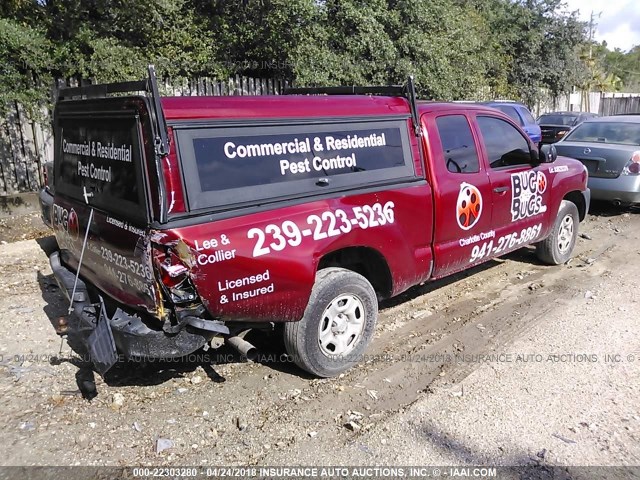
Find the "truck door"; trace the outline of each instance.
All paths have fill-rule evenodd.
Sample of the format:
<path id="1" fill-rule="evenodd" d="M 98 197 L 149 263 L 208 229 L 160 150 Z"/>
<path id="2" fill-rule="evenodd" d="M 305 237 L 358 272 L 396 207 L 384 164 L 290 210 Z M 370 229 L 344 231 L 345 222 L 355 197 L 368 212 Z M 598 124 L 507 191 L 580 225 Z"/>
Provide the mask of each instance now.
<path id="1" fill-rule="evenodd" d="M 482 259 L 478 254 L 472 262 L 471 255 L 474 246 L 490 238 L 493 233 L 491 226 L 492 211 L 490 182 L 484 166 L 479 159 L 479 146 L 466 115 L 456 112 L 425 113 L 422 117 L 423 128 L 427 129 L 428 133 L 425 137 L 429 175 L 434 195 L 434 264 L 433 277 L 441 277 L 468 267 L 472 263 Z"/>
<path id="2" fill-rule="evenodd" d="M 496 238 L 492 246 L 492 255 L 500 255 L 532 241 L 541 234 L 550 191 L 548 179 L 541 166 L 533 159 L 538 157 L 526 136 L 517 128 L 506 120 L 486 114 L 476 116 L 481 146 L 491 184 L 492 224 L 496 231 Z"/>

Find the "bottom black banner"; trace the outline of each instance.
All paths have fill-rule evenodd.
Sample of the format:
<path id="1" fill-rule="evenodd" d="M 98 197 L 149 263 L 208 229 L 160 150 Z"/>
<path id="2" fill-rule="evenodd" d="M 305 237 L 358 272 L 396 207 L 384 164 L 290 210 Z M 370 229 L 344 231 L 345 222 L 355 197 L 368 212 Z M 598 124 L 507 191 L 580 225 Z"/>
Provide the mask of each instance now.
<path id="1" fill-rule="evenodd" d="M 430 478 L 459 479 L 556 480 L 617 480 L 640 479 L 640 466 L 566 466 L 533 465 L 529 466 L 255 466 L 237 467 L 231 466 L 165 467 L 74 467 L 10 466 L 0 467 L 0 480 L 110 480 L 125 479 L 130 480 L 171 479 L 221 479 L 238 478 L 254 480 L 289 479 L 318 479 L 322 480 L 345 479 L 422 479 Z"/>

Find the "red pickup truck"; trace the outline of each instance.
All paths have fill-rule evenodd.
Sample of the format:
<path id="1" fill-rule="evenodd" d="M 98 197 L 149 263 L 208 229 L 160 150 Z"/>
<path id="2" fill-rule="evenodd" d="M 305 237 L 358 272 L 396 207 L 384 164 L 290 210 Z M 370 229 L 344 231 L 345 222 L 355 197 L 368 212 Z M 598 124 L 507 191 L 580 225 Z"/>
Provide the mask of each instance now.
<path id="1" fill-rule="evenodd" d="M 252 350 L 240 333 L 281 322 L 286 349 L 295 363 L 312 374 L 327 378 L 357 363 L 374 334 L 379 300 L 394 296 L 417 284 L 454 273 L 534 243 L 542 261 L 560 265 L 569 259 L 590 200 L 585 167 L 577 161 L 556 156 L 553 145 L 538 149 L 507 115 L 480 105 L 416 101 L 411 80 L 405 87 L 302 89 L 289 95 L 253 97 L 159 97 L 152 68 L 148 80 L 60 90 L 54 117 L 55 149 L 50 217 L 60 249 L 49 258 L 55 275 L 71 304 L 67 332 L 81 340 L 99 373 L 108 371 L 120 354 L 132 359 L 179 358 L 223 339 L 248 355 Z"/>

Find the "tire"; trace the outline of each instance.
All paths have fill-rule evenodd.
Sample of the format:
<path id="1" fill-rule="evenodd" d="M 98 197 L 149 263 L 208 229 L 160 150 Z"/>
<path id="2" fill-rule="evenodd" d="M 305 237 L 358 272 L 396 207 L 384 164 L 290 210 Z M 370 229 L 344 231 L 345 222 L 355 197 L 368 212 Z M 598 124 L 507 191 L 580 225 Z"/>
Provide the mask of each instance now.
<path id="1" fill-rule="evenodd" d="M 547 264 L 556 265 L 564 264 L 571 258 L 578 234 L 579 217 L 578 210 L 575 204 L 564 199 L 561 204 L 555 221 L 550 234 L 546 239 L 538 243 L 536 252 L 539 259 Z"/>
<path id="2" fill-rule="evenodd" d="M 378 313 L 378 307 L 376 293 L 366 278 L 352 271 L 341 268 L 328 268 L 318 271 L 308 304 L 301 321 L 284 323 L 284 341 L 286 350 L 299 367 L 318 377 L 333 377 L 350 368 L 358 362 L 373 337 Z"/>

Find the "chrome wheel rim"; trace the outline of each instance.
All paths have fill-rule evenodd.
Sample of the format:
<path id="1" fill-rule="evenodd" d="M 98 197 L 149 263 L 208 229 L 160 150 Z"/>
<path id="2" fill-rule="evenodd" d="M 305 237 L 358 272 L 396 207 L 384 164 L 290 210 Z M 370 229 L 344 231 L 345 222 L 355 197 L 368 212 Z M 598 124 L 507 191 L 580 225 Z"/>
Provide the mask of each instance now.
<path id="1" fill-rule="evenodd" d="M 324 355 L 331 357 L 348 354 L 353 350 L 358 343 L 364 329 L 365 319 L 365 309 L 363 303 L 357 296 L 350 294 L 344 294 L 336 297 L 328 304 L 319 322 L 318 340 L 320 349 Z"/>
<path id="2" fill-rule="evenodd" d="M 566 215 L 562 220 L 558 233 L 558 249 L 561 254 L 567 253 L 570 249 L 573 237 L 574 231 L 574 221 L 572 215 Z"/>

